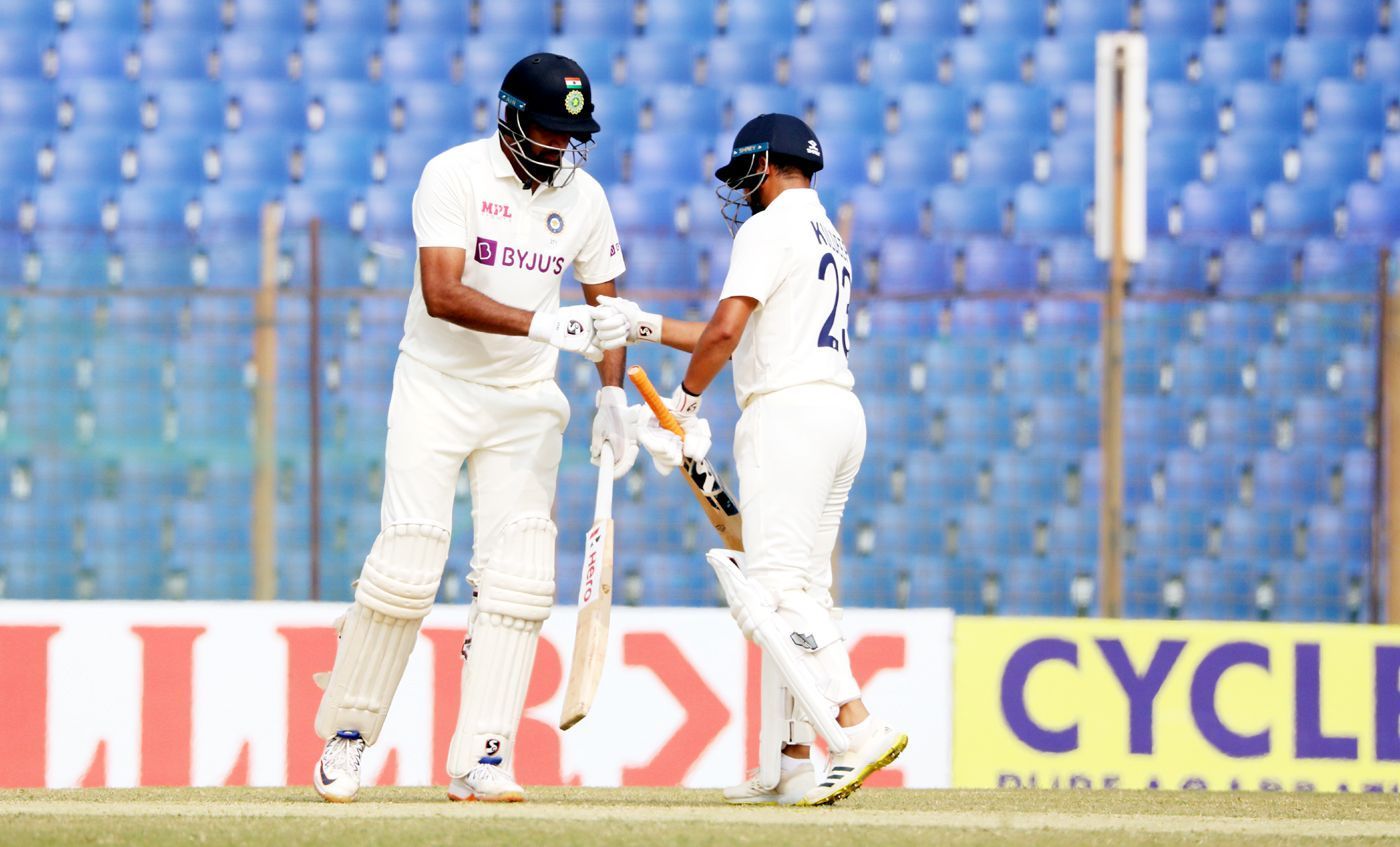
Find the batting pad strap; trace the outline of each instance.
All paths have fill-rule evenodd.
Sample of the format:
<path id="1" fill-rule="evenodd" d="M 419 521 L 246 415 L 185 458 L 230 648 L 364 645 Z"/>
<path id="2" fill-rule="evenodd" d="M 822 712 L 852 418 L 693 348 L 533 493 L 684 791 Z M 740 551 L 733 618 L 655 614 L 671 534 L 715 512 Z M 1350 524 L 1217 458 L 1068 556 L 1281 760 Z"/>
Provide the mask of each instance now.
<path id="1" fill-rule="evenodd" d="M 364 607 L 391 617 L 420 620 L 427 615 L 435 599 L 449 547 L 450 533 L 439 525 L 428 523 L 394 523 L 381 531 L 366 559 L 356 586 L 355 599 Z"/>
<path id="2" fill-rule="evenodd" d="M 549 617 L 553 603 L 555 587 L 553 580 L 527 578 L 494 570 L 488 570 L 478 575 L 476 604 L 481 612 L 528 621 L 543 621 Z"/>

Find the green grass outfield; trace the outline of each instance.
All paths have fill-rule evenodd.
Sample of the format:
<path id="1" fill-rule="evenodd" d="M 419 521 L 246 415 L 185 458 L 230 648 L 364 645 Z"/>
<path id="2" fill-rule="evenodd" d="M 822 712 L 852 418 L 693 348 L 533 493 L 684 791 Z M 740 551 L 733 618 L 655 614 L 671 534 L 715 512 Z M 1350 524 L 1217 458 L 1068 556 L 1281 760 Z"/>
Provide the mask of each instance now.
<path id="1" fill-rule="evenodd" d="M 863 790 L 837 806 L 826 808 L 727 807 L 714 790 L 533 788 L 525 805 L 449 804 L 442 789 L 370 788 L 352 806 L 322 803 L 310 789 L 166 788 L 150 789 L 0 790 L 0 845 L 258 845 L 367 844 L 552 847 L 556 845 L 830 845 L 834 847 L 882 847 L 886 845 L 1038 845 L 1070 847 L 1089 845 L 1183 845 L 1400 844 L 1400 797 L 1390 795 L 1231 794 L 1136 792 Z"/>

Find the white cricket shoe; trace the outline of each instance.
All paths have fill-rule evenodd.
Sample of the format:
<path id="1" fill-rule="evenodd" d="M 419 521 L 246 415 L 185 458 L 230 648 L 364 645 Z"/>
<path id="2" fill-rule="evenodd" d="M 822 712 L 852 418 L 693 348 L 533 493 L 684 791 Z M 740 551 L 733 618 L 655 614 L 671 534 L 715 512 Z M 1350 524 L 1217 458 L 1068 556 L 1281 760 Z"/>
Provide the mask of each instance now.
<path id="1" fill-rule="evenodd" d="M 843 799 L 859 788 L 865 779 L 878 770 L 892 763 L 906 747 L 908 740 L 907 735 L 887 725 L 876 723 L 874 730 L 860 743 L 855 743 L 844 753 L 831 758 L 825 777 L 805 794 L 798 804 L 804 806 L 828 805 Z"/>
<path id="2" fill-rule="evenodd" d="M 447 792 L 452 801 L 508 802 L 521 802 L 525 800 L 523 788 L 502 768 L 494 764 L 483 763 L 475 766 L 463 777 L 453 777 Z"/>
<path id="3" fill-rule="evenodd" d="M 366 744 L 357 731 L 343 730 L 327 741 L 313 777 L 313 785 L 320 796 L 329 802 L 347 803 L 355 801 L 360 785 L 360 772 L 361 760 Z"/>
<path id="4" fill-rule="evenodd" d="M 792 770 L 783 772 L 776 787 L 771 789 L 760 786 L 756 774 L 744 783 L 726 788 L 722 791 L 724 799 L 727 803 L 737 805 L 771 805 L 788 806 L 797 804 L 816 783 L 814 768 L 808 760 Z"/>

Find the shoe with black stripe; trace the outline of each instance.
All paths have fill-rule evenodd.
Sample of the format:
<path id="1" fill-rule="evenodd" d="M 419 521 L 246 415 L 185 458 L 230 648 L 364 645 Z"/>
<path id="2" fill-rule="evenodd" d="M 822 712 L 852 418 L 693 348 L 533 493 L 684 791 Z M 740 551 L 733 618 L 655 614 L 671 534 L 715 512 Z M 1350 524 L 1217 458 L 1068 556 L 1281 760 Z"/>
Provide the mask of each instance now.
<path id="1" fill-rule="evenodd" d="M 854 745 L 845 752 L 832 758 L 826 773 L 816 786 L 806 793 L 797 805 L 806 806 L 829 805 L 845 798 L 858 789 L 867 778 L 876 771 L 891 764 L 904 750 L 908 741 L 907 735 L 887 725 L 877 725 L 876 729 L 867 736 L 863 742 Z"/>

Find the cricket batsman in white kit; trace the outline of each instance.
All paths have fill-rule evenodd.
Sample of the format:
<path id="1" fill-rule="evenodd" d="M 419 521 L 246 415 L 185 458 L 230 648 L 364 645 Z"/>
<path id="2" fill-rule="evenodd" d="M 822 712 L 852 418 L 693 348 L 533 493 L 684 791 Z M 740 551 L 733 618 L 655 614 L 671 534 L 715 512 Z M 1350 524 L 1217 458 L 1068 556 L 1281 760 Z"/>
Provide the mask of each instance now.
<path id="1" fill-rule="evenodd" d="M 447 150 L 427 162 L 411 207 L 419 255 L 389 407 L 381 528 L 356 583 L 354 603 L 338 623 L 338 650 L 314 724 L 326 744 L 314 774 L 314 787 L 327 801 L 350 802 L 358 794 L 362 751 L 376 741 L 420 628 L 434 601 L 448 554 L 455 485 L 463 461 L 467 462 L 474 529 L 470 608 L 460 709 L 448 756 L 449 795 L 453 800 L 521 801 L 524 793 L 513 777 L 512 757 L 540 629 L 554 602 L 555 529 L 551 513 L 569 406 L 554 378 L 560 349 L 598 361 L 601 383 L 591 441 L 595 464 L 606 441 L 612 448 L 618 477 L 636 460 L 635 427 L 621 387 L 625 351 L 598 348 L 589 305 L 560 307 L 561 274 L 571 265 L 589 304 L 616 292 L 614 280 L 625 270 L 615 226 L 601 185 L 580 168 L 597 125 L 589 80 L 577 63 L 560 55 L 534 54 L 515 64 L 500 85 L 497 134 Z"/>
<path id="2" fill-rule="evenodd" d="M 848 315 L 852 273 L 849 253 L 811 186 L 812 175 L 823 166 L 821 146 L 812 130 L 798 117 L 766 113 L 748 122 L 736 135 L 730 161 L 717 171 L 725 217 L 737 228 L 730 266 L 715 312 L 708 323 L 680 321 L 643 311 L 636 303 L 608 296 L 594 312 L 598 341 L 605 350 L 639 341 L 658 341 L 693 354 L 669 406 L 686 434 L 683 443 L 648 415 L 637 433 L 663 474 L 681 463 L 682 455 L 700 459 L 711 443 L 708 423 L 698 416 L 702 394 L 732 355 L 736 398 L 742 411 L 734 439 L 745 552 L 718 549 L 708 552 L 741 630 L 764 649 L 759 770 L 750 781 L 725 790 L 725 800 L 737 804 L 825 805 L 844 798 L 903 751 L 908 736 L 871 716 L 860 698 L 831 596 L 831 560 L 845 503 L 865 452 L 866 424 L 847 362 L 849 347 Z M 819 733 L 834 755 L 819 782 L 810 761 L 810 744 Z"/>

